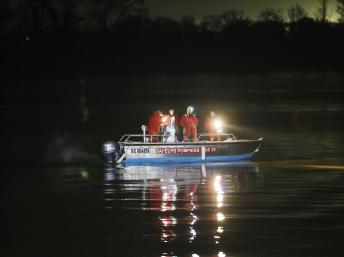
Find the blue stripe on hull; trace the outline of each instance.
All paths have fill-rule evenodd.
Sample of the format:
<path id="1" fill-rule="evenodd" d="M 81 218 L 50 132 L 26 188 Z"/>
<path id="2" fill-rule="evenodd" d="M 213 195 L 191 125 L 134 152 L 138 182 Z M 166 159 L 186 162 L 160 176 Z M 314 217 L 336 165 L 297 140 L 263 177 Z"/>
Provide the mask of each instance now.
<path id="1" fill-rule="evenodd" d="M 180 163 L 201 162 L 209 162 L 230 161 L 237 161 L 245 159 L 250 159 L 253 155 L 255 153 L 248 153 L 246 154 L 235 155 L 219 156 L 208 156 L 207 155 L 206 160 L 202 161 L 200 156 L 184 157 L 177 157 L 169 158 L 171 157 L 151 158 L 136 158 L 128 159 L 124 160 L 124 163 L 176 163 Z"/>

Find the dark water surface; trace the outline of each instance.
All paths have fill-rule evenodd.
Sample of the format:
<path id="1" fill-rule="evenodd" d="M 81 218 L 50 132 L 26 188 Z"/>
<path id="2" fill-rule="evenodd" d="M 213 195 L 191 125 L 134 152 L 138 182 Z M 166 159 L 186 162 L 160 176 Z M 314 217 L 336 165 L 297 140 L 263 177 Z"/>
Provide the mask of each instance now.
<path id="1" fill-rule="evenodd" d="M 283 164 L 269 163 L 245 163 L 219 165 L 143 166 L 132 166 L 116 168 L 85 167 L 46 168 L 7 170 L 16 174 L 12 181 L 7 181 L 5 187 L 5 198 L 2 204 L 7 228 L 5 241 L 8 252 L 1 256 L 183 256 L 341 256 L 344 230 L 344 218 L 342 214 L 344 207 L 344 167 L 318 166 L 308 166 L 299 162 Z"/>
<path id="2" fill-rule="evenodd" d="M 343 256 L 344 222 L 344 123 L 343 76 L 317 76 L 297 77 L 284 75 L 277 77 L 247 77 L 239 79 L 229 77 L 163 78 L 142 81 L 149 93 L 132 85 L 140 81 L 131 81 L 132 90 L 105 91 L 107 87 L 99 87 L 100 92 L 76 93 L 73 103 L 55 97 L 32 102 L 17 98 L 7 98 L 7 104 L 1 106 L 2 120 L 6 122 L 2 134 L 6 163 L 1 170 L 3 241 L 2 256 L 238 256 Z M 181 114 L 191 101 L 203 121 L 208 109 L 216 109 L 226 118 L 229 130 L 239 137 L 252 138 L 264 137 L 264 144 L 253 162 L 245 163 L 206 165 L 146 166 L 108 167 L 100 161 L 99 149 L 103 140 L 130 132 L 137 133 L 154 108 L 166 110 L 172 106 Z M 112 84 L 103 80 L 86 83 Z"/>

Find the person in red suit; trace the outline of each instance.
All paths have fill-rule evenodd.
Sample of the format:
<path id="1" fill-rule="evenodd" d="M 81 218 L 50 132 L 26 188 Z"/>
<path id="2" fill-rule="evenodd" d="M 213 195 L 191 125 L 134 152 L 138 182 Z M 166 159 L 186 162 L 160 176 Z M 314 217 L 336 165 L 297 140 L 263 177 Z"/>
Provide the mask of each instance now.
<path id="1" fill-rule="evenodd" d="M 193 141 L 196 141 L 197 137 L 197 128 L 199 123 L 199 119 L 198 118 L 193 112 L 194 112 L 194 108 L 190 106 L 187 109 L 187 113 L 182 116 L 180 122 L 181 127 L 183 127 L 183 141 L 186 141 L 191 137 Z"/>
<path id="2" fill-rule="evenodd" d="M 209 118 L 208 116 L 205 123 L 205 127 L 208 133 L 209 135 L 210 133 L 210 140 L 213 141 L 215 140 L 215 136 L 218 141 L 222 140 L 220 139 L 222 138 L 218 135 L 216 134 L 219 134 L 219 128 L 216 126 L 219 126 L 218 122 L 219 123 L 217 115 L 213 110 L 212 112 L 211 110 Z"/>
<path id="3" fill-rule="evenodd" d="M 163 115 L 162 115 L 161 111 L 155 111 L 151 117 L 150 117 L 148 125 L 148 134 L 151 135 L 159 135 L 160 130 L 162 123 L 162 119 Z M 158 142 L 159 137 L 157 136 L 153 136 L 152 138 L 152 142 Z"/>

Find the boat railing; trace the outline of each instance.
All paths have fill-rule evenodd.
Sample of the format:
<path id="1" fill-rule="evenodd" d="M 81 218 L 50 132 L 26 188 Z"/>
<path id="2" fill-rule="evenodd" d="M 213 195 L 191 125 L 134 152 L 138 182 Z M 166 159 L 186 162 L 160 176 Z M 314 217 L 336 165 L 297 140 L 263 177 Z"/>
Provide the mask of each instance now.
<path id="1" fill-rule="evenodd" d="M 203 134 L 199 134 L 196 141 L 208 141 L 206 140 L 212 137 L 218 138 L 222 139 L 219 141 L 237 141 L 237 139 L 233 134 L 225 133 L 218 133 L 214 134 L 206 133 L 201 133 Z"/>
<path id="2" fill-rule="evenodd" d="M 159 143 L 161 143 L 166 135 L 162 135 L 136 134 L 126 134 L 122 136 L 118 142 L 121 143 L 144 143 L 153 142 L 153 138 L 158 138 Z M 208 141 L 212 137 L 216 137 L 222 139 L 219 141 L 237 141 L 237 139 L 233 134 L 223 133 L 211 134 L 207 133 L 203 133 L 198 135 L 195 142 L 204 141 Z"/>
<path id="3" fill-rule="evenodd" d="M 163 135 L 159 135 L 137 134 L 124 134 L 119 141 L 119 143 L 129 142 L 152 142 L 152 139 L 155 137 L 161 138 L 165 136 Z M 133 140 L 134 138 L 134 141 Z"/>

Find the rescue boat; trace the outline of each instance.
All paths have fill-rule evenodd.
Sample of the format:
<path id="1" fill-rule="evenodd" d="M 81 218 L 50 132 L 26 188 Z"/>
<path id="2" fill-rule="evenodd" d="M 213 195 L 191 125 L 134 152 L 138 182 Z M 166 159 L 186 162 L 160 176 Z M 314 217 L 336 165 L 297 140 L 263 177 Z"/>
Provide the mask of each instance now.
<path id="1" fill-rule="evenodd" d="M 256 140 L 238 139 L 232 134 L 222 133 L 217 135 L 222 140 L 216 141 L 209 141 L 211 135 L 207 134 L 200 134 L 194 142 L 183 142 L 164 140 L 163 136 L 139 134 L 129 134 L 123 135 L 121 139 L 117 142 L 111 141 L 104 143 L 103 148 L 104 155 L 108 162 L 112 163 L 139 164 L 162 163 L 179 163 L 202 162 L 227 162 L 245 160 L 251 159 L 254 154 L 258 152 L 262 143 L 263 137 Z M 154 137 L 160 138 L 159 142 L 153 142 Z"/>

